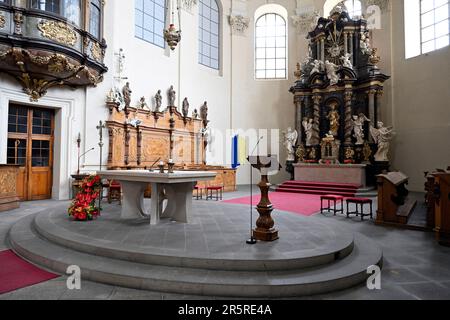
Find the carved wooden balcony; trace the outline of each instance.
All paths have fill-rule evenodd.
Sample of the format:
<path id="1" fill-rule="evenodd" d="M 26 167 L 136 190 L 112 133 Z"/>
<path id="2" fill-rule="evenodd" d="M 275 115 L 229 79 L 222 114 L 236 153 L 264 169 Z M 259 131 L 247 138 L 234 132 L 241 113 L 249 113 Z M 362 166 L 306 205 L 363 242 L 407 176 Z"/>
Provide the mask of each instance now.
<path id="1" fill-rule="evenodd" d="M 31 100 L 35 101 L 44 96 L 49 88 L 59 86 L 66 86 L 74 88 L 89 86 L 95 86 L 103 80 L 103 75 L 107 70 L 104 61 L 106 45 L 105 40 L 99 41 L 86 30 L 86 23 L 83 29 L 71 23 L 65 18 L 49 12 L 25 7 L 17 7 L 21 1 L 11 2 L 5 4 L 0 2 L 0 71 L 13 77 L 23 86 L 23 90 L 29 95 Z M 87 6 L 87 1 L 82 1 L 81 3 Z"/>

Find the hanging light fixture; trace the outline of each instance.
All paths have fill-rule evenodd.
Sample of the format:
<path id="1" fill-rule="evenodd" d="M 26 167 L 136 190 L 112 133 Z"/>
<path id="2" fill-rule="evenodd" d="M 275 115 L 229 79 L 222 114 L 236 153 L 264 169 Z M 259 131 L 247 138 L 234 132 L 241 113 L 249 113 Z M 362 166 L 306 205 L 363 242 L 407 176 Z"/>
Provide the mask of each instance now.
<path id="1" fill-rule="evenodd" d="M 176 26 L 175 25 L 175 15 L 174 10 L 175 6 L 174 1 L 177 1 L 177 7 L 176 9 L 178 13 L 178 22 L 181 26 L 181 19 L 180 14 L 181 16 L 179 5 L 179 0 L 170 0 L 171 1 L 171 10 L 172 8 L 171 17 L 171 21 L 169 21 L 169 27 L 166 29 L 164 29 L 164 38 L 171 50 L 175 50 L 178 44 L 181 40 L 181 30 L 177 30 Z M 169 0 L 166 1 L 167 5 L 169 1 Z"/>

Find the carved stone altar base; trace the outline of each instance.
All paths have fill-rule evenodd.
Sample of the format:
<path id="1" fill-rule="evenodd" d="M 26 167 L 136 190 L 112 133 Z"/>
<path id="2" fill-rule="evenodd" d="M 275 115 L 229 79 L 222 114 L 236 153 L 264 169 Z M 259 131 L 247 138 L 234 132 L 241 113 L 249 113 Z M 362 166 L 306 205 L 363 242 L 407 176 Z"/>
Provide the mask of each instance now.
<path id="1" fill-rule="evenodd" d="M 338 183 L 345 184 L 352 184 L 357 185 L 363 188 L 366 187 L 366 165 L 353 164 L 351 165 L 333 165 L 311 164 L 295 164 L 295 180 L 299 181 L 312 182 Z"/>

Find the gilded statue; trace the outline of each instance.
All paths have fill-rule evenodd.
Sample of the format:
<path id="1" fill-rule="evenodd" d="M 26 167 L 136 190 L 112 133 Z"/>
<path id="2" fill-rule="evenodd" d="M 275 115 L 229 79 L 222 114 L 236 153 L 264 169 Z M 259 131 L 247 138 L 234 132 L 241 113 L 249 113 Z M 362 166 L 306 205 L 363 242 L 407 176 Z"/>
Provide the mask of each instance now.
<path id="1" fill-rule="evenodd" d="M 338 135 L 339 127 L 340 116 L 337 110 L 336 109 L 336 105 L 331 105 L 331 109 L 327 117 L 330 122 L 330 134 L 334 135 L 332 136 L 336 136 Z"/>

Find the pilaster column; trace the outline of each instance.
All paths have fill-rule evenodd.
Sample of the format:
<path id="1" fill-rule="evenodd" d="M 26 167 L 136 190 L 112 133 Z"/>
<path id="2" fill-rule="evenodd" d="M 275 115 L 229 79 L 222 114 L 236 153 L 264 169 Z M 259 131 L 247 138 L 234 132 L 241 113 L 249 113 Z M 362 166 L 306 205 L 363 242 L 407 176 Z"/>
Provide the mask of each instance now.
<path id="1" fill-rule="evenodd" d="M 325 39 L 322 37 L 320 40 L 321 59 L 324 63 L 325 61 Z"/>
<path id="2" fill-rule="evenodd" d="M 301 144 L 302 140 L 303 133 L 302 126 L 302 105 L 304 102 L 305 97 L 297 97 L 296 100 L 295 104 L 296 106 L 296 122 L 295 126 L 296 130 L 298 133 L 298 137 L 297 144 Z"/>
<path id="3" fill-rule="evenodd" d="M 317 40 L 316 43 L 317 59 L 318 60 L 322 59 L 321 58 L 320 42 L 320 40 Z"/>
<path id="4" fill-rule="evenodd" d="M 376 91 L 375 89 L 371 89 L 366 93 L 368 94 L 369 108 L 369 118 L 371 121 L 371 125 L 374 127 L 376 127 L 375 116 L 375 97 Z M 373 140 L 373 139 L 371 135 L 369 135 L 369 140 L 372 144 Z"/>
<path id="5" fill-rule="evenodd" d="M 313 98 L 314 103 L 313 124 L 313 135 L 314 145 L 319 145 L 320 141 L 320 104 L 323 98 L 319 95 L 314 95 Z"/>
<path id="6" fill-rule="evenodd" d="M 348 53 L 348 32 L 344 32 L 344 55 Z"/>
<path id="7" fill-rule="evenodd" d="M 353 92 L 350 90 L 346 90 L 345 93 L 344 97 L 345 101 L 345 145 L 351 145 L 352 143 L 352 133 L 353 129 L 352 116 L 352 104 Z"/>
<path id="8" fill-rule="evenodd" d="M 355 61 L 354 46 L 354 36 L 353 32 L 350 32 L 350 53 L 352 54 L 351 59 L 353 65 L 355 65 Z"/>
<path id="9" fill-rule="evenodd" d="M 376 105 L 375 116 L 375 123 L 376 123 L 382 119 L 381 116 L 381 99 L 384 93 L 383 90 L 377 90 L 376 97 L 376 102 L 375 107 Z"/>

